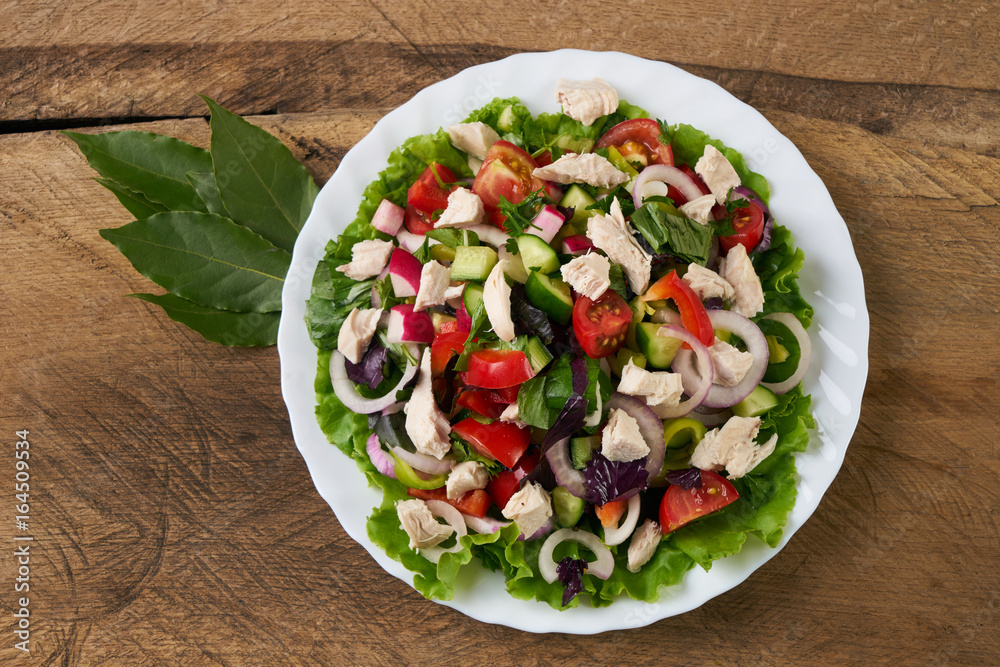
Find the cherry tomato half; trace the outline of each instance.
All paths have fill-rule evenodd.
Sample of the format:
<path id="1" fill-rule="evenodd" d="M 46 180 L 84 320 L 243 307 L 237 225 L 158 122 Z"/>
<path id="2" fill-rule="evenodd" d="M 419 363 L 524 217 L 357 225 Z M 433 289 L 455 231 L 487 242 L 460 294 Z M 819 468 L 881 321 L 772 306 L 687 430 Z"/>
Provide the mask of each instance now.
<path id="1" fill-rule="evenodd" d="M 528 429 L 519 427 L 515 424 L 497 421 L 486 424 L 481 423 L 474 418 L 470 417 L 453 425 L 452 430 L 471 445 L 482 456 L 496 460 L 509 468 L 514 467 L 528 448 L 530 435 Z"/>
<path id="2" fill-rule="evenodd" d="M 668 487 L 660 504 L 659 513 L 661 527 L 664 534 L 671 532 L 690 522 L 719 510 L 739 499 L 739 494 L 730 482 L 715 472 L 702 470 L 701 475 L 702 483 L 700 488 L 683 489 L 680 485 L 672 485 Z"/>
<path id="3" fill-rule="evenodd" d="M 504 470 L 499 473 L 488 482 L 486 491 L 498 508 L 503 509 L 507 504 L 511 496 L 519 489 L 520 481 L 536 467 L 540 461 L 540 453 L 536 451 L 523 455 L 511 470 Z"/>
<path id="4" fill-rule="evenodd" d="M 674 165 L 672 149 L 669 144 L 663 144 L 659 138 L 661 132 L 659 124 L 654 120 L 646 118 L 638 118 L 624 121 L 614 126 L 605 133 L 596 144 L 596 148 L 606 148 L 610 146 L 615 146 L 626 160 L 642 162 L 646 165 L 655 164 Z"/>
<path id="5" fill-rule="evenodd" d="M 431 345 L 431 364 L 432 376 L 438 376 L 444 373 L 448 363 L 453 355 L 460 355 L 464 350 L 464 346 L 468 336 L 468 332 L 456 331 L 441 332 L 436 335 Z"/>
<path id="6" fill-rule="evenodd" d="M 431 163 L 408 190 L 406 213 L 404 221 L 408 230 L 415 234 L 424 234 L 433 228 L 433 223 L 436 218 L 435 212 L 443 211 L 447 206 L 448 194 L 458 186 L 453 185 L 456 179 L 453 173 L 445 167 L 437 163 Z"/>
<path id="7" fill-rule="evenodd" d="M 765 217 L 763 211 L 759 205 L 751 201 L 747 207 L 739 209 L 733 212 L 732 224 L 735 234 L 719 237 L 720 245 L 723 251 L 727 253 L 737 244 L 742 244 L 749 254 L 760 242 L 763 236 Z"/>
<path id="8" fill-rule="evenodd" d="M 423 500 L 438 500 L 448 503 L 463 513 L 480 518 L 484 517 L 491 503 L 491 498 L 484 490 L 478 489 L 469 491 L 456 499 L 448 499 L 446 486 L 428 490 L 409 488 L 407 492 L 409 496 Z"/>
<path id="9" fill-rule="evenodd" d="M 503 229 L 506 218 L 498 209 L 501 195 L 512 203 L 520 203 L 530 194 L 542 188 L 552 197 L 557 200 L 561 198 L 561 191 L 553 184 L 534 177 L 531 172 L 539 165 L 530 155 L 510 142 L 501 140 L 494 143 L 488 151 L 473 183 L 472 191 L 481 198 L 488 217 L 493 224 Z"/>
<path id="10" fill-rule="evenodd" d="M 628 328 L 632 318 L 632 311 L 626 302 L 614 291 L 609 289 L 595 301 L 583 295 L 578 296 L 574 305 L 572 318 L 574 331 L 578 341 L 586 354 L 592 358 L 602 358 L 613 354 L 624 344 Z"/>

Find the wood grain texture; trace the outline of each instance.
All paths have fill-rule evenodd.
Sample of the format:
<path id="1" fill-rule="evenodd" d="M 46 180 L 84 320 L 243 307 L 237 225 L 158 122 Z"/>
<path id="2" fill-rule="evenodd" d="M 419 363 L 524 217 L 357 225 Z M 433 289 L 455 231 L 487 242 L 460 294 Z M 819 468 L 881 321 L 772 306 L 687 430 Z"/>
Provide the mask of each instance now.
<path id="1" fill-rule="evenodd" d="M 0 659 L 36 664 L 506 664 L 512 646 L 523 664 L 719 663 L 724 664 L 993 664 L 1000 634 L 998 479 L 1000 472 L 1000 277 L 1000 176 L 996 16 L 961 2 L 945 15 L 924 4 L 894 6 L 831 2 L 786 7 L 762 1 L 719 14 L 727 40 L 695 40 L 682 51 L 662 43 L 668 21 L 691 30 L 713 13 L 701 4 L 676 2 L 638 27 L 628 22 L 637 7 L 601 23 L 596 4 L 537 13 L 532 31 L 495 14 L 479 16 L 465 32 L 431 19 L 441 5 L 345 4 L 326 10 L 274 3 L 190 3 L 179 10 L 159 4 L 36 2 L 5 4 L 0 22 L 18 27 L 0 53 L 0 112 L 5 120 L 201 115 L 192 84 L 243 111 L 289 111 L 251 119 L 279 136 L 323 183 L 352 145 L 386 112 L 423 86 L 466 66 L 525 49 L 591 44 L 679 62 L 755 105 L 798 146 L 828 187 L 851 232 L 864 274 L 872 325 L 869 380 L 860 424 L 842 470 L 815 514 L 783 551 L 739 587 L 690 613 L 638 630 L 591 637 L 537 636 L 479 623 L 423 598 L 384 572 L 343 531 L 315 490 L 292 440 L 279 390 L 276 350 L 238 350 L 207 343 L 144 303 L 121 296 L 152 288 L 96 230 L 130 221 L 66 138 L 49 131 L 0 136 L 0 255 L 3 259 L 0 429 L 10 456 L 0 464 L 0 488 L 13 488 L 13 430 L 32 430 L 32 654 L 20 656 L 10 631 L 0 643 Z M 0 514 L 0 611 L 14 612 L 11 497 Z M 208 124 L 194 117 L 138 125 L 207 145 Z"/>

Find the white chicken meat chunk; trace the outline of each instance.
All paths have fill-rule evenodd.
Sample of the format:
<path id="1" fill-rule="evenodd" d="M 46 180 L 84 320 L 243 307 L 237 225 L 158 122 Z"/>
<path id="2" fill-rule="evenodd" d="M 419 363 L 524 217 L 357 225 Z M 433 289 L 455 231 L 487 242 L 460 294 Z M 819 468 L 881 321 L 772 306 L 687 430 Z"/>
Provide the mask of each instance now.
<path id="1" fill-rule="evenodd" d="M 443 305 L 448 297 L 448 290 L 450 286 L 450 269 L 434 260 L 430 260 L 422 266 L 419 288 L 415 299 L 414 310 L 421 311 L 431 306 Z"/>
<path id="2" fill-rule="evenodd" d="M 446 494 L 448 499 L 456 500 L 469 491 L 486 488 L 489 476 L 485 467 L 482 463 L 475 461 L 465 461 L 455 465 L 449 474 L 446 484 Z"/>
<path id="3" fill-rule="evenodd" d="M 414 500 L 397 501 L 395 506 L 401 526 L 408 536 L 410 548 L 417 549 L 431 547 L 441 543 L 454 533 L 454 529 L 449 525 L 439 523 L 429 509 L 423 500 L 413 499 Z"/>
<path id="4" fill-rule="evenodd" d="M 759 417 L 748 418 L 733 416 L 722 427 L 708 431 L 696 447 L 691 457 L 691 465 L 704 470 L 717 471 L 727 469 L 729 479 L 741 478 L 773 452 L 777 439 L 776 435 L 759 447 L 754 441 L 759 431 L 761 421 Z"/>
<path id="5" fill-rule="evenodd" d="M 632 536 L 627 553 L 627 568 L 630 572 L 635 573 L 652 558 L 660 542 L 663 535 L 659 524 L 651 519 L 647 519 Z"/>
<path id="6" fill-rule="evenodd" d="M 344 321 L 339 332 L 337 349 L 352 363 L 359 364 L 368 348 L 382 314 L 382 309 L 362 309 L 354 308 Z"/>
<path id="7" fill-rule="evenodd" d="M 649 448 L 639 429 L 638 422 L 626 412 L 620 409 L 612 409 L 607 423 L 602 431 L 602 454 L 611 461 L 626 462 L 639 459 L 649 454 Z"/>
<path id="8" fill-rule="evenodd" d="M 733 286 L 716 272 L 691 262 L 686 273 L 682 278 L 702 301 L 717 297 L 729 300 L 733 298 L 734 294 Z"/>
<path id="9" fill-rule="evenodd" d="M 505 278 L 506 260 L 500 260 L 494 267 L 484 283 L 483 296 L 483 304 L 488 318 L 494 331 L 498 337 L 507 342 L 513 341 L 515 337 L 514 325 L 511 316 L 511 289 Z"/>
<path id="10" fill-rule="evenodd" d="M 732 309 L 745 317 L 750 318 L 763 310 L 764 300 L 762 285 L 744 246 L 738 242 L 728 253 L 724 259 L 720 260 L 719 274 L 733 287 Z"/>
<path id="11" fill-rule="evenodd" d="M 726 387 L 733 387 L 741 382 L 753 364 L 754 358 L 750 352 L 744 352 L 717 337 L 712 345 L 708 350 L 712 359 L 715 372 L 714 383 Z"/>
<path id="12" fill-rule="evenodd" d="M 467 188 L 459 187 L 449 194 L 446 208 L 434 224 L 434 228 L 444 228 L 474 225 L 482 223 L 485 215 L 484 205 L 480 197 Z"/>
<path id="13" fill-rule="evenodd" d="M 594 300 L 598 299 L 610 286 L 610 263 L 607 258 L 596 253 L 589 253 L 573 259 L 561 267 L 561 273 L 564 281 L 568 283 L 576 292 Z"/>
<path id="14" fill-rule="evenodd" d="M 587 235 L 597 248 L 605 252 L 611 261 L 621 265 L 633 291 L 637 294 L 642 294 L 648 285 L 651 271 L 651 258 L 633 237 L 630 225 L 624 220 L 618 200 L 615 198 L 612 204 L 610 215 L 597 215 L 591 218 L 588 223 Z"/>
<path id="15" fill-rule="evenodd" d="M 335 269 L 353 280 L 360 281 L 376 276 L 385 268 L 394 247 L 391 242 L 376 240 L 365 240 L 354 244 L 352 248 L 352 261 Z"/>
<path id="16" fill-rule="evenodd" d="M 477 121 L 466 123 L 461 123 L 444 128 L 453 146 L 481 160 L 485 157 L 489 149 L 495 142 L 500 140 L 500 136 L 494 129 L 482 122 Z"/>
<path id="17" fill-rule="evenodd" d="M 543 180 L 564 184 L 579 183 L 584 183 L 597 187 L 614 187 L 628 181 L 628 176 L 617 168 L 607 159 L 595 153 L 585 153 L 583 154 L 568 154 L 564 155 L 554 162 L 543 167 L 538 167 L 533 170 L 532 175 Z"/>
<path id="18" fill-rule="evenodd" d="M 419 453 L 442 459 L 451 449 L 450 435 L 451 429 L 449 421 L 437 405 L 433 395 L 430 350 L 429 346 L 424 349 L 416 383 L 410 399 L 405 406 L 405 430 Z"/>
<path id="19" fill-rule="evenodd" d="M 703 155 L 695 165 L 695 172 L 701 176 L 718 203 L 724 204 L 731 189 L 740 185 L 742 181 L 732 165 L 718 149 L 709 144 L 705 148 Z"/>
<path id="20" fill-rule="evenodd" d="M 538 482 L 530 482 L 525 485 L 511 497 L 502 511 L 502 515 L 509 520 L 516 522 L 521 531 L 526 537 L 530 537 L 540 529 L 553 515 L 551 496 Z"/>
<path id="21" fill-rule="evenodd" d="M 556 83 L 556 96 L 558 101 L 563 107 L 563 112 L 569 117 L 579 121 L 585 125 L 591 125 L 599 117 L 610 114 L 616 111 L 619 103 L 617 91 L 605 81 L 599 78 L 595 78 L 589 81 L 571 81 L 559 78 Z"/>

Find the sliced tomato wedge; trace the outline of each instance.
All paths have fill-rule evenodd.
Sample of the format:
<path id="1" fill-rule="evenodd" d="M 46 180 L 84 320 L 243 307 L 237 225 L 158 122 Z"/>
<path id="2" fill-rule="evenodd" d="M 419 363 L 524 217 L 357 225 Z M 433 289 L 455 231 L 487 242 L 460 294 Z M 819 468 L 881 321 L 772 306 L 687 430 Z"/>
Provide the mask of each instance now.
<path id="1" fill-rule="evenodd" d="M 520 384 L 513 386 L 495 389 L 491 392 L 498 402 L 508 405 L 517 402 L 517 396 L 520 388 Z"/>
<path id="2" fill-rule="evenodd" d="M 763 236 L 765 216 L 760 206 L 751 201 L 747 207 L 739 209 L 733 212 L 732 225 L 735 233 L 728 236 L 720 236 L 719 241 L 722 250 L 727 253 L 738 244 L 742 244 L 749 254 L 760 242 Z"/>
<path id="3" fill-rule="evenodd" d="M 450 170 L 437 163 L 431 163 L 408 190 L 406 213 L 403 221 L 410 232 L 416 234 L 424 234 L 433 228 L 433 223 L 440 214 L 447 206 L 448 195 L 457 187 L 454 183 L 456 178 Z"/>
<path id="4" fill-rule="evenodd" d="M 459 422 L 452 427 L 453 431 L 465 440 L 482 456 L 498 461 L 509 468 L 514 467 L 527 449 L 529 445 L 529 431 L 514 424 L 497 421 L 484 424 L 471 417 Z"/>
<path id="5" fill-rule="evenodd" d="M 609 289 L 595 301 L 583 295 L 578 296 L 574 304 L 572 319 L 574 332 L 585 353 L 592 358 L 603 358 L 615 353 L 625 342 L 628 327 L 632 319 L 632 311 L 626 302 L 615 292 Z"/>
<path id="6" fill-rule="evenodd" d="M 640 297 L 642 301 L 669 299 L 673 300 L 679 311 L 682 326 L 689 332 L 698 338 L 700 342 L 710 347 L 715 341 L 714 329 L 702 302 L 689 285 L 678 277 L 675 270 L 672 270 L 648 288 L 645 294 Z M 684 343 L 685 348 L 691 347 Z"/>
<path id="7" fill-rule="evenodd" d="M 606 148 L 610 146 L 615 146 L 625 159 L 631 162 L 640 162 L 646 166 L 654 164 L 674 165 L 673 153 L 669 144 L 663 144 L 659 138 L 661 130 L 657 121 L 646 118 L 639 118 L 624 121 L 614 126 L 605 133 L 596 144 L 596 148 Z"/>
<path id="8" fill-rule="evenodd" d="M 702 470 L 701 475 L 702 484 L 700 488 L 683 489 L 680 485 L 672 485 L 668 487 L 660 504 L 659 515 L 662 530 L 664 534 L 671 532 L 690 522 L 724 508 L 739 498 L 739 494 L 730 482 L 715 472 Z"/>
<path id="9" fill-rule="evenodd" d="M 468 363 L 468 369 L 464 376 L 465 384 L 486 389 L 500 389 L 519 385 L 534 376 L 534 372 L 525 354 L 521 351 L 511 350 L 483 349 L 470 353 Z"/>
<path id="10" fill-rule="evenodd" d="M 459 407 L 468 409 L 482 416 L 492 419 L 497 419 L 507 406 L 497 400 L 493 391 L 482 389 L 471 389 L 462 392 L 456 399 L 456 403 Z"/>
<path id="11" fill-rule="evenodd" d="M 505 508 L 511 497 L 519 489 L 520 481 L 536 467 L 540 461 L 540 454 L 538 450 L 524 455 L 511 470 L 502 471 L 488 482 L 486 491 L 494 502 L 501 510 Z"/>
<path id="12" fill-rule="evenodd" d="M 463 513 L 480 518 L 484 517 L 491 503 L 491 496 L 483 490 L 479 489 L 468 491 L 457 499 L 449 499 L 447 495 L 446 486 L 428 490 L 409 488 L 407 492 L 409 496 L 423 500 L 439 500 L 449 504 Z"/>
<path id="13" fill-rule="evenodd" d="M 516 204 L 521 202 L 531 193 L 544 188 L 550 197 L 558 201 L 561 197 L 561 192 L 556 185 L 533 176 L 532 172 L 539 165 L 528 153 L 511 143 L 503 140 L 494 143 L 488 151 L 473 183 L 472 191 L 480 197 L 490 221 L 503 230 L 506 218 L 498 208 L 501 196 Z"/>
<path id="14" fill-rule="evenodd" d="M 455 331 L 441 332 L 436 335 L 431 346 L 431 364 L 432 376 L 437 376 L 443 374 L 452 355 L 460 355 L 464 350 L 464 345 L 468 336 L 467 332 Z"/>

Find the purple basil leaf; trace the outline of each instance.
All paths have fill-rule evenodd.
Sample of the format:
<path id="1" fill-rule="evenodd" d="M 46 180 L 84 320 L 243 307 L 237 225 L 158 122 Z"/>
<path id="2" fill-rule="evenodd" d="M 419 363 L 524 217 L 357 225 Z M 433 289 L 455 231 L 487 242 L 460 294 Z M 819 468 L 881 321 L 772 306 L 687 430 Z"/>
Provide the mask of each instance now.
<path id="1" fill-rule="evenodd" d="M 706 309 L 713 310 L 719 310 L 724 309 L 724 300 L 720 297 L 710 297 L 704 304 Z"/>
<path id="2" fill-rule="evenodd" d="M 556 204 L 556 208 L 563 216 L 566 221 L 568 221 L 572 219 L 575 213 L 575 207 L 566 207 Z"/>
<path id="3" fill-rule="evenodd" d="M 567 401 L 552 426 L 547 433 L 542 443 L 543 450 L 553 443 L 568 437 L 583 427 L 586 416 L 587 400 L 583 397 L 575 393 Z"/>
<path id="4" fill-rule="evenodd" d="M 511 301 L 511 312 L 516 328 L 516 333 L 523 334 L 536 335 L 547 345 L 552 343 L 554 339 L 554 334 L 552 326 L 546 313 L 528 302 L 523 289 L 520 285 L 516 285 L 512 288 Z"/>
<path id="5" fill-rule="evenodd" d="M 570 364 L 572 375 L 573 391 L 575 395 L 584 396 L 589 385 L 588 378 L 588 369 L 587 364 L 582 356 L 578 356 Z"/>
<path id="6" fill-rule="evenodd" d="M 583 559 L 575 559 L 570 556 L 565 556 L 557 565 L 556 570 L 558 579 L 565 587 L 562 598 L 562 605 L 565 607 L 572 601 L 575 596 L 583 590 L 583 584 L 582 577 L 586 563 Z"/>
<path id="7" fill-rule="evenodd" d="M 386 360 L 387 352 L 385 348 L 373 341 L 359 364 L 353 364 L 350 360 L 346 360 L 346 369 L 348 379 L 357 384 L 364 384 L 374 390 L 383 379 L 382 367 Z"/>
<path id="8" fill-rule="evenodd" d="M 616 499 L 629 490 L 638 488 L 642 490 L 648 487 L 648 474 L 645 469 L 646 457 L 637 460 L 626 462 L 610 461 L 600 451 L 595 452 L 583 471 L 585 481 L 586 499 L 596 505 L 602 505 Z"/>
<path id="9" fill-rule="evenodd" d="M 702 484 L 702 471 L 694 466 L 690 468 L 675 470 L 668 472 L 665 477 L 670 484 L 679 485 L 682 489 L 686 490 L 694 488 L 701 488 Z"/>

